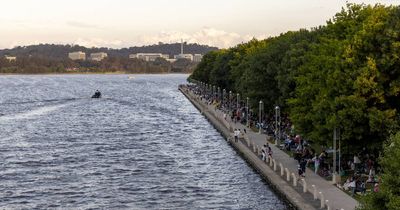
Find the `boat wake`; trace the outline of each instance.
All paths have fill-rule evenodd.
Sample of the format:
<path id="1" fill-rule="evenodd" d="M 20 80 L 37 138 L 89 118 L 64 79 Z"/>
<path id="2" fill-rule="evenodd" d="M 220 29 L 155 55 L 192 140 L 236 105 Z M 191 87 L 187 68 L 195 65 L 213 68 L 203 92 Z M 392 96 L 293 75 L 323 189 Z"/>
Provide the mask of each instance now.
<path id="1" fill-rule="evenodd" d="M 5 121 L 15 120 L 30 119 L 40 116 L 48 114 L 62 108 L 68 105 L 69 104 L 60 104 L 58 105 L 46 106 L 42 107 L 32 110 L 25 112 L 12 115 L 6 115 L 0 116 L 0 122 Z"/>
<path id="2" fill-rule="evenodd" d="M 24 104 L 37 103 L 41 103 L 58 102 L 62 102 L 73 101 L 83 99 L 88 99 L 86 98 L 64 98 L 60 99 L 56 99 L 40 100 L 25 101 L 15 102 L 8 102 L 0 103 L 0 105 L 13 105 Z"/>

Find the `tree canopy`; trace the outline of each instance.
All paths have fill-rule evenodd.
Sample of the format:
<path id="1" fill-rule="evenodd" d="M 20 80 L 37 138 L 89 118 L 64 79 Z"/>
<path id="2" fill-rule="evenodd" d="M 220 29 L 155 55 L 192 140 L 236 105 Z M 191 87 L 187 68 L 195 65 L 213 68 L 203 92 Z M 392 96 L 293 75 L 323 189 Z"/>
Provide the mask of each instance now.
<path id="1" fill-rule="evenodd" d="M 385 145 L 383 154 L 380 158 L 380 163 L 383 169 L 382 182 L 380 184 L 378 192 L 374 192 L 366 195 L 366 196 L 362 201 L 359 210 L 400 210 L 400 169 L 400 161 L 399 163 L 400 155 L 400 132 L 391 137 Z"/>
<path id="2" fill-rule="evenodd" d="M 231 90 L 249 98 L 254 108 L 261 99 L 265 102 L 265 111 L 272 112 L 275 105 L 281 106 L 284 112 L 288 114 L 297 132 L 304 136 L 308 139 L 323 145 L 330 145 L 334 128 L 340 128 L 344 148 L 355 149 L 366 146 L 372 149 L 380 149 L 383 141 L 399 129 L 400 85 L 400 6 L 394 6 L 354 4 L 349 3 L 325 25 L 308 30 L 304 29 L 289 32 L 263 40 L 252 40 L 234 47 L 208 53 L 194 71 L 190 78 Z"/>

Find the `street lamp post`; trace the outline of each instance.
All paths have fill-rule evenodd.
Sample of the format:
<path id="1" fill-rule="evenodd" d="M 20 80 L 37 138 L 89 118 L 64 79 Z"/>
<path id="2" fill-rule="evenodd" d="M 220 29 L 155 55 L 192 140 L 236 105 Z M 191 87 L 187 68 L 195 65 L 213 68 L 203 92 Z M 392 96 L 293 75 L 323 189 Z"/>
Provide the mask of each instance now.
<path id="1" fill-rule="evenodd" d="M 225 108 L 225 99 L 226 91 L 227 90 L 223 89 L 222 96 L 222 105 L 223 111 Z"/>
<path id="2" fill-rule="evenodd" d="M 213 93 L 213 88 L 211 84 L 209 88 L 210 89 L 209 93 L 210 95 L 211 100 L 212 99 Z"/>
<path id="3" fill-rule="evenodd" d="M 215 100 L 216 92 L 216 88 L 214 84 L 213 86 L 213 100 Z"/>
<path id="4" fill-rule="evenodd" d="M 238 92 L 237 97 L 236 109 L 239 110 L 239 106 L 240 98 L 239 99 L 240 95 Z"/>
<path id="5" fill-rule="evenodd" d="M 239 116 L 239 112 L 240 114 L 239 110 L 240 96 L 239 92 L 238 94 L 237 92 L 236 99 L 236 106 L 235 117 L 235 121 L 236 121 L 240 119 Z"/>
<path id="6" fill-rule="evenodd" d="M 208 86 L 208 98 L 210 98 L 211 97 L 212 89 L 211 85 L 209 83 Z"/>
<path id="7" fill-rule="evenodd" d="M 334 127 L 333 140 L 333 170 L 332 181 L 335 185 L 336 183 L 337 175 L 336 168 L 337 170 L 336 165 L 336 154 L 337 150 L 336 146 L 337 136 L 337 131 L 336 127 Z"/>
<path id="8" fill-rule="evenodd" d="M 341 161 L 340 163 L 341 158 L 341 154 L 340 149 L 341 149 L 340 138 L 340 128 L 336 128 L 335 126 L 334 130 L 333 143 L 333 169 L 332 182 L 335 184 L 340 182 L 341 180 Z M 339 152 L 338 155 L 338 169 L 337 166 L 337 152 Z M 337 141 L 338 141 L 339 145 L 337 148 Z M 338 170 L 338 174 L 337 172 Z"/>
<path id="9" fill-rule="evenodd" d="M 231 112 L 231 105 L 232 95 L 232 91 L 229 91 L 229 95 L 228 108 L 229 106 L 228 111 Z"/>
<path id="10" fill-rule="evenodd" d="M 212 98 L 213 91 L 212 90 L 212 85 L 209 85 L 209 89 L 208 94 L 209 94 L 209 98 Z"/>
<path id="11" fill-rule="evenodd" d="M 220 91 L 220 87 L 218 87 L 217 97 L 219 101 L 221 96 Z"/>
<path id="12" fill-rule="evenodd" d="M 262 100 L 260 100 L 259 105 L 259 133 L 261 133 L 262 128 L 261 123 L 262 125 L 262 110 L 263 104 Z"/>
<path id="13" fill-rule="evenodd" d="M 281 137 L 280 130 L 281 119 L 280 116 L 280 108 L 281 107 L 277 106 L 275 108 L 275 134 L 276 136 L 275 145 L 279 145 L 280 143 L 280 135 Z"/>
<path id="14" fill-rule="evenodd" d="M 338 128 L 338 142 L 339 140 L 338 145 L 339 143 L 338 148 L 339 146 L 338 151 L 338 165 L 339 169 L 338 167 L 339 177 L 338 175 L 339 180 L 338 180 L 340 183 L 341 179 L 341 174 L 340 176 L 341 172 L 341 135 L 340 131 L 341 132 L 340 128 Z"/>
<path id="15" fill-rule="evenodd" d="M 246 97 L 246 126 L 249 127 L 249 97 Z"/>

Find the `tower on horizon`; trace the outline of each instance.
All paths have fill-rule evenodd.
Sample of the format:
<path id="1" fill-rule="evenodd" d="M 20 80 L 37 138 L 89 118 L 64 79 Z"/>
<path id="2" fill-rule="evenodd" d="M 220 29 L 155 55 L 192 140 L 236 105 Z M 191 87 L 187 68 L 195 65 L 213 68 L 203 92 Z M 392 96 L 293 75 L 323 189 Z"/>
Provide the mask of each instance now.
<path id="1" fill-rule="evenodd" d="M 177 55 L 174 56 L 174 59 L 186 59 L 192 61 L 193 61 L 193 55 L 191 54 L 184 54 L 184 43 L 182 38 L 181 41 L 181 53 Z"/>
<path id="2" fill-rule="evenodd" d="M 181 39 L 181 53 L 179 54 L 183 54 L 183 39 Z"/>

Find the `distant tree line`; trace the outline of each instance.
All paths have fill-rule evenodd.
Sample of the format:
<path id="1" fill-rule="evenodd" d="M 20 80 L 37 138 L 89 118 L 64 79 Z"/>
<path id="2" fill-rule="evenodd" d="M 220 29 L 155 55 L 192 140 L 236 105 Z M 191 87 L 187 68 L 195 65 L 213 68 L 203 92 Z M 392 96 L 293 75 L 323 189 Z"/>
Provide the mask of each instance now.
<path id="1" fill-rule="evenodd" d="M 43 44 L 27 46 L 21 46 L 10 49 L 0 50 L 0 73 L 34 74 L 39 73 L 88 73 L 115 72 L 138 73 L 172 73 L 176 72 L 187 73 L 192 72 L 196 64 L 184 59 L 171 63 L 161 58 L 151 62 L 135 59 L 129 59 L 129 54 L 138 53 L 159 53 L 168 54 L 172 56 L 180 53 L 180 43 L 170 44 L 165 44 L 159 43 L 158 45 L 154 45 L 139 47 L 134 47 L 118 49 L 102 48 L 88 48 L 76 45 L 65 45 Z M 108 57 L 100 62 L 87 60 L 83 61 L 72 60 L 68 58 L 68 52 L 80 51 L 85 52 L 87 57 L 92 53 L 99 52 L 104 52 L 108 54 Z M 202 45 L 185 43 L 185 53 L 198 54 L 204 54 L 218 48 Z M 18 60 L 10 62 L 4 58 L 6 55 L 11 56 L 16 56 Z"/>
<path id="2" fill-rule="evenodd" d="M 117 49 L 105 48 L 98 48 L 94 47 L 92 48 L 87 48 L 82 46 L 76 45 L 66 45 L 44 44 L 25 46 L 20 46 L 10 49 L 6 49 L 0 50 L 0 57 L 7 55 L 15 56 L 20 57 L 26 57 L 30 56 L 37 57 L 42 57 L 50 59 L 63 59 L 67 57 L 69 52 L 80 51 L 85 52 L 87 56 L 91 53 L 102 52 L 108 53 L 108 57 L 115 57 L 128 58 L 129 54 L 142 53 L 157 53 L 168 54 L 172 59 L 174 55 L 180 54 L 181 50 L 181 43 L 176 43 L 168 44 L 160 43 L 156 45 L 152 45 L 137 47 L 133 47 Z M 184 53 L 195 54 L 205 54 L 210 51 L 217 50 L 218 48 L 205 45 L 201 45 L 193 43 L 184 43 Z"/>
<path id="3" fill-rule="evenodd" d="M 148 62 L 138 59 L 131 59 L 123 57 L 108 57 L 100 61 L 84 60 L 72 60 L 68 58 L 61 59 L 49 58 L 42 56 L 41 57 L 35 56 L 31 56 L 27 57 L 19 57 L 14 61 L 9 61 L 3 57 L 0 58 L 0 73 L 27 74 L 56 73 L 107 73 L 111 72 L 132 73 L 188 73 L 192 72 L 196 64 L 186 59 L 180 59 L 173 63 L 171 63 L 162 58 L 159 58 L 152 62 Z"/>

